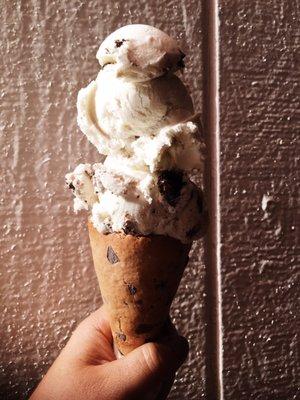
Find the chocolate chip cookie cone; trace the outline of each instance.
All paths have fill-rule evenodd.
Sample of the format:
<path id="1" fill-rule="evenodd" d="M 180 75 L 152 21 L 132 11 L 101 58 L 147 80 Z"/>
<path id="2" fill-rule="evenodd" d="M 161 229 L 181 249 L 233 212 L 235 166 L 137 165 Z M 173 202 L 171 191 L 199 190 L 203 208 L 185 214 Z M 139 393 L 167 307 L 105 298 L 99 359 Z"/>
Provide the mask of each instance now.
<path id="1" fill-rule="evenodd" d="M 121 233 L 103 234 L 98 232 L 90 221 L 88 225 L 93 258 L 103 300 L 108 313 L 115 344 L 121 354 L 126 354 L 148 341 L 155 340 L 160 334 L 169 316 L 170 306 L 175 295 L 185 267 L 188 261 L 190 246 L 182 243 L 178 240 L 165 236 L 156 235 L 148 236 L 136 236 Z"/>

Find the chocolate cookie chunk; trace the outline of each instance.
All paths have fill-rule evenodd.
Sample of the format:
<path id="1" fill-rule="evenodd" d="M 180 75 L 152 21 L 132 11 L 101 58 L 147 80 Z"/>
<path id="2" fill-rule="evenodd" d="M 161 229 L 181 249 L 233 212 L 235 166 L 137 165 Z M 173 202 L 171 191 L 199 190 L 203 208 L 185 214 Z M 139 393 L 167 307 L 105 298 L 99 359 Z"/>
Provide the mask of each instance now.
<path id="1" fill-rule="evenodd" d="M 124 333 L 120 332 L 116 332 L 116 338 L 120 340 L 121 341 L 125 342 L 126 340 L 126 335 Z"/>
<path id="2" fill-rule="evenodd" d="M 135 295 L 137 293 L 137 289 L 134 285 L 130 284 L 127 284 L 128 288 L 129 291 L 131 295 Z"/>
<path id="3" fill-rule="evenodd" d="M 108 261 L 112 264 L 114 264 L 120 261 L 119 260 L 119 259 L 117 255 L 111 246 L 108 246 L 107 251 L 107 257 Z"/>
<path id="4" fill-rule="evenodd" d="M 123 39 L 121 40 L 115 40 L 115 46 L 118 48 L 122 46 L 122 44 L 127 40 Z"/>
<path id="5" fill-rule="evenodd" d="M 137 235 L 137 231 L 136 226 L 134 222 L 128 220 L 128 221 L 125 222 L 122 228 L 123 232 L 126 234 Z"/>
<path id="6" fill-rule="evenodd" d="M 159 174 L 158 179 L 158 187 L 161 194 L 168 203 L 173 207 L 175 207 L 179 199 L 182 187 L 184 186 L 183 175 L 182 171 L 172 170 L 164 170 Z"/>

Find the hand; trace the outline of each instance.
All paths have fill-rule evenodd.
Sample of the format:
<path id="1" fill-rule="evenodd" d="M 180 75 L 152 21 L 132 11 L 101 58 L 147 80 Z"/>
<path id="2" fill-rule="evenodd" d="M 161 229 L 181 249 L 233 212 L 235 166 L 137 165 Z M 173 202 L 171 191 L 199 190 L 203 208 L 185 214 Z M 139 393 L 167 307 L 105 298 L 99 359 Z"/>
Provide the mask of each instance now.
<path id="1" fill-rule="evenodd" d="M 81 322 L 74 332 L 69 341 L 32 395 L 30 400 L 139 400 L 158 400 L 166 398 L 172 386 L 176 372 L 187 356 L 188 346 L 187 340 L 178 335 L 174 327 L 170 327 L 167 334 L 157 343 L 148 343 L 136 349 L 126 356 L 116 360 L 113 348 L 113 339 L 109 324 L 103 306 Z"/>

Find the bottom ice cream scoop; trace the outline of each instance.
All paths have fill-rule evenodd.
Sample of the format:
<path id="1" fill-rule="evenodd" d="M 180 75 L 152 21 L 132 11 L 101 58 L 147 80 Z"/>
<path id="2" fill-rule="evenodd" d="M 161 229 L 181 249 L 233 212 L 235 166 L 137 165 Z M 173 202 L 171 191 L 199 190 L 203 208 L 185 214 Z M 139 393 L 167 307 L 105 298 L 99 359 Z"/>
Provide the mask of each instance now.
<path id="1" fill-rule="evenodd" d="M 190 242 L 201 236 L 205 227 L 206 215 L 203 205 L 202 191 L 179 170 L 164 170 L 155 175 L 140 171 L 136 174 L 126 173 L 119 165 L 102 164 L 81 164 L 74 171 L 66 176 L 67 185 L 72 189 L 75 195 L 75 201 L 74 205 L 76 210 L 89 208 L 91 212 L 91 220 L 98 231 L 104 233 L 120 232 L 138 235 L 148 235 L 153 234 L 169 236 L 178 239 L 184 243 Z"/>
<path id="2" fill-rule="evenodd" d="M 185 243 L 190 242 L 200 237 L 203 232 L 205 224 L 205 212 L 203 208 L 203 198 L 201 190 L 189 179 L 189 172 L 201 170 L 203 163 L 203 153 L 204 145 L 199 139 L 199 133 L 197 125 L 192 120 L 165 127 L 154 137 L 140 137 L 133 141 L 127 155 L 116 154 L 107 156 L 103 163 L 92 164 L 80 164 L 73 172 L 66 175 L 66 181 L 69 188 L 73 190 L 75 198 L 74 204 L 75 212 L 81 209 L 90 210 L 92 222 L 99 232 L 107 233 L 118 232 L 129 232 L 140 235 L 156 234 L 169 236 L 180 240 Z"/>

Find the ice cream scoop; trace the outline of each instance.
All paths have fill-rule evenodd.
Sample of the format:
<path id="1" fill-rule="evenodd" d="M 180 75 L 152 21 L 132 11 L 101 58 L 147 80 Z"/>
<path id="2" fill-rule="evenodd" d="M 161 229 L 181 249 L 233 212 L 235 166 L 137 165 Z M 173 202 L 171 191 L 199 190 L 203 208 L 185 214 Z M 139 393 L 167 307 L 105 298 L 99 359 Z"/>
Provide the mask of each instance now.
<path id="1" fill-rule="evenodd" d="M 162 127 L 170 126 L 188 119 L 194 113 L 192 100 L 181 80 L 176 75 L 170 74 L 143 83 L 127 81 L 117 78 L 113 71 L 109 69 L 104 69 L 99 72 L 97 79 L 79 92 L 78 99 L 78 123 L 81 129 L 102 154 L 114 154 L 118 152 L 130 152 L 132 142 L 140 136 L 155 137 Z"/>
<path id="2" fill-rule="evenodd" d="M 153 176 L 146 172 L 132 173 L 129 169 L 125 172 L 122 167 L 122 162 L 117 162 L 108 158 L 104 164 L 81 164 L 74 171 L 66 176 L 67 184 L 72 188 L 77 199 L 75 205 L 76 209 L 90 209 L 92 222 L 98 231 L 105 233 L 120 232 L 138 235 L 146 235 L 155 234 L 169 236 L 177 239 L 184 243 L 188 243 L 201 236 L 205 225 L 202 194 L 196 186 L 180 170 L 164 170 Z"/>
<path id="3" fill-rule="evenodd" d="M 174 72 L 184 66 L 183 60 L 185 56 L 174 39 L 162 31 L 154 27 L 140 24 L 132 24 L 121 28 L 115 31 L 104 40 L 97 53 L 97 58 L 101 66 L 104 67 L 108 65 L 112 66 L 117 76 L 133 81 L 142 82 L 156 78 L 168 72 Z"/>

